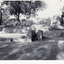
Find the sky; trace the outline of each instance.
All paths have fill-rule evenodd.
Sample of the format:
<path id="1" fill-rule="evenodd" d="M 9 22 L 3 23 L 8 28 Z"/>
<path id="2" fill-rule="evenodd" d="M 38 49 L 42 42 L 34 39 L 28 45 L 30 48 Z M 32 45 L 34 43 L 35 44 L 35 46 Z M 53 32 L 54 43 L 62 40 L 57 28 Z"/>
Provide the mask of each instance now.
<path id="1" fill-rule="evenodd" d="M 61 9 L 63 8 L 64 4 L 64 0 L 44 0 L 45 3 L 46 1 L 47 7 L 47 8 L 42 11 L 40 11 L 36 14 L 38 14 L 38 17 L 42 18 L 43 16 L 43 18 L 52 17 L 55 15 L 61 15 L 62 14 L 62 10 Z"/>

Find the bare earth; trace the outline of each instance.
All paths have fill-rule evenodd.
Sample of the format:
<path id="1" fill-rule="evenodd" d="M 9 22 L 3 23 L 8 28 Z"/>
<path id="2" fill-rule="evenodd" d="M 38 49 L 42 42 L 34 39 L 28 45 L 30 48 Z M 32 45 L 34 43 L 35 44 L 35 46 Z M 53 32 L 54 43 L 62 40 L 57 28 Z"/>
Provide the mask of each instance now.
<path id="1" fill-rule="evenodd" d="M 13 42 L 15 41 L 11 42 L 10 43 L 9 39 L 5 38 L 0 38 L 0 60 L 58 60 L 58 56 L 59 58 L 58 54 L 60 53 L 61 55 L 60 51 L 61 52 L 60 48 L 58 47 L 58 43 L 61 39 L 62 40 L 64 39 L 61 37 L 51 37 L 49 38 L 43 39 L 43 41 L 27 42 Z M 50 34 L 50 36 L 51 36 L 51 35 Z M 63 52 L 63 51 L 62 50 L 62 52 Z M 63 57 L 63 59 L 64 59 L 64 58 Z"/>

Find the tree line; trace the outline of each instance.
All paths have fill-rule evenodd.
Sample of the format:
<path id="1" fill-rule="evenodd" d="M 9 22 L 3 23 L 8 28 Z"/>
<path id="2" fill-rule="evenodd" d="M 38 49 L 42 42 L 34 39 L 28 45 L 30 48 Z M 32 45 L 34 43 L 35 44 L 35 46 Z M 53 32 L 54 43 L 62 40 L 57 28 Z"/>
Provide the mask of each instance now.
<path id="1" fill-rule="evenodd" d="M 33 1 L 35 2 L 31 1 L 4 1 L 0 4 L 3 5 L 5 4 L 7 6 L 4 10 L 6 9 L 7 10 L 10 12 L 10 15 L 15 15 L 15 16 L 19 23 L 20 20 L 19 17 L 20 14 L 26 15 L 26 16 L 28 19 L 31 15 L 32 13 L 34 17 L 36 15 L 35 12 L 41 9 L 42 10 L 46 7 L 46 3 L 43 1 L 44 2 L 40 1 Z M 0 25 L 2 23 L 0 20 Z M 0 18 L 1 20 L 2 18 L 1 17 Z M 0 11 L 0 13 L 1 13 L 1 12 Z M 1 16 L 3 15 L 0 15 Z"/>

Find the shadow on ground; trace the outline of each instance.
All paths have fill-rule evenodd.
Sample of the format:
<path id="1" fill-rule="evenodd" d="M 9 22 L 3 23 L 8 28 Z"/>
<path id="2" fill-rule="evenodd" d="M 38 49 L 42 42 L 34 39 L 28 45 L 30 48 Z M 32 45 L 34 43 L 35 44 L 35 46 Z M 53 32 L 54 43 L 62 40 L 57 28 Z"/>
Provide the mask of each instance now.
<path id="1" fill-rule="evenodd" d="M 58 51 L 57 41 L 52 41 L 54 42 L 47 40 L 49 41 L 46 40 L 41 41 L 37 42 L 38 41 L 32 42 L 27 43 L 29 42 L 25 43 L 19 42 L 10 42 L 4 41 L 0 41 L 0 60 L 56 60 L 56 54 L 57 56 L 59 49 Z"/>

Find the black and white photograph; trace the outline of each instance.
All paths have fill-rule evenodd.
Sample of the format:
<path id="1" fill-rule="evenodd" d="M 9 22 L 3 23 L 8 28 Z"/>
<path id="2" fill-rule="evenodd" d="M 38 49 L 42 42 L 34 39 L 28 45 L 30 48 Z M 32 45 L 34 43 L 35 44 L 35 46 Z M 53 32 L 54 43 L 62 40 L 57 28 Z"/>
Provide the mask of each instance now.
<path id="1" fill-rule="evenodd" d="M 19 0 L 15 0 L 17 1 L 13 0 L 8 1 L 4 0 L 1 0 L 0 3 L 0 60 L 64 60 L 64 0 L 25 0 L 27 1 Z"/>

